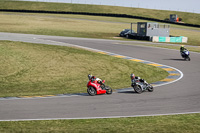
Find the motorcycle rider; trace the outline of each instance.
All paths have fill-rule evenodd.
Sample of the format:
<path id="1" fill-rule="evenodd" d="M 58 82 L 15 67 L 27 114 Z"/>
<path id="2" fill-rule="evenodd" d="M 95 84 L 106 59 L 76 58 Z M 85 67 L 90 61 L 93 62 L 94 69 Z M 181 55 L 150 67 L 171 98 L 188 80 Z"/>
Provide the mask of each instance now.
<path id="1" fill-rule="evenodd" d="M 93 76 L 92 75 L 92 74 L 90 74 L 89 73 L 88 78 L 90 81 Z"/>
<path id="2" fill-rule="evenodd" d="M 184 46 L 183 44 L 180 48 L 180 52 L 183 53 L 185 50 L 188 51 Z"/>
<path id="3" fill-rule="evenodd" d="M 90 81 L 92 78 L 92 82 L 96 81 L 100 84 L 102 84 L 102 80 L 99 78 L 94 77 L 96 76 L 92 76 L 92 74 L 89 74 L 88 77 Z"/>
<path id="4" fill-rule="evenodd" d="M 148 84 L 144 79 L 140 79 L 142 78 L 135 76 L 132 72 L 131 75 L 130 74 L 132 84 L 131 85 L 133 88 L 134 83 L 138 81 L 141 82 L 142 82 L 146 85 L 148 85 Z"/>
<path id="5" fill-rule="evenodd" d="M 184 46 L 183 44 L 180 48 L 180 52 L 183 58 L 185 56 L 185 52 L 183 51 L 188 51 Z"/>

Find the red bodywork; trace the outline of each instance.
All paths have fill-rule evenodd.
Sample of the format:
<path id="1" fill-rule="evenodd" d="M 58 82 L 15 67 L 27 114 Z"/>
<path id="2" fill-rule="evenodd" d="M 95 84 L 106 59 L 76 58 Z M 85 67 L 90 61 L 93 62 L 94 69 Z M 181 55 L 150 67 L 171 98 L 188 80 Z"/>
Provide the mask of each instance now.
<path id="1" fill-rule="evenodd" d="M 95 88 L 97 92 L 97 94 L 105 94 L 106 92 L 106 90 L 103 90 L 100 86 L 100 84 L 96 81 L 98 80 L 92 81 L 92 79 L 90 79 L 87 84 L 87 87 L 91 86 Z M 104 83 L 105 83 L 105 80 L 101 81 Z"/>

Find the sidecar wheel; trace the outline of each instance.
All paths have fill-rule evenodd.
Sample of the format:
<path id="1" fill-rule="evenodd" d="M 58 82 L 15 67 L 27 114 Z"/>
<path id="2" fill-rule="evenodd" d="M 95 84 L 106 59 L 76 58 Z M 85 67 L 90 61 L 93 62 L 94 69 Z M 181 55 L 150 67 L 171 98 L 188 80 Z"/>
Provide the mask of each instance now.
<path id="1" fill-rule="evenodd" d="M 142 89 L 141 86 L 136 85 L 134 88 L 135 92 L 138 92 L 136 93 L 140 94 L 142 93 Z"/>
<path id="2" fill-rule="evenodd" d="M 150 92 L 153 92 L 154 89 L 152 85 L 151 84 L 148 88 L 149 93 Z"/>
<path id="3" fill-rule="evenodd" d="M 88 87 L 87 91 L 89 95 L 93 96 L 97 94 L 97 92 L 95 88 L 93 87 Z"/>
<path id="4" fill-rule="evenodd" d="M 106 88 L 106 94 L 112 94 L 112 89 L 108 86 L 104 87 Z"/>

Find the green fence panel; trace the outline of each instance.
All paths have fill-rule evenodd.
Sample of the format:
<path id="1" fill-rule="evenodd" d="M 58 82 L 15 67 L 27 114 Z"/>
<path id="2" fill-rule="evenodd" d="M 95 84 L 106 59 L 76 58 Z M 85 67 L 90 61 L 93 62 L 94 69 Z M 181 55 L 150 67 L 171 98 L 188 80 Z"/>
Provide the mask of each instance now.
<path id="1" fill-rule="evenodd" d="M 170 42 L 177 42 L 181 43 L 182 41 L 182 36 L 178 37 L 170 37 Z"/>
<path id="2" fill-rule="evenodd" d="M 166 37 L 159 37 L 159 42 L 166 42 Z"/>

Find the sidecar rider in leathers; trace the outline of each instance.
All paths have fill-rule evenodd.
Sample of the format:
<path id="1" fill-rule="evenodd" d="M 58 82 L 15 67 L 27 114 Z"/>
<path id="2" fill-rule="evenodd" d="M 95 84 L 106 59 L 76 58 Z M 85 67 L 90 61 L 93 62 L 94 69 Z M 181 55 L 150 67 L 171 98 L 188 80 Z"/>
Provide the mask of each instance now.
<path id="1" fill-rule="evenodd" d="M 140 79 L 142 78 L 135 76 L 132 72 L 131 75 L 130 74 L 132 84 L 131 85 L 133 88 L 134 83 L 138 81 L 144 83 L 145 85 L 149 85 L 148 84 L 144 79 Z"/>

